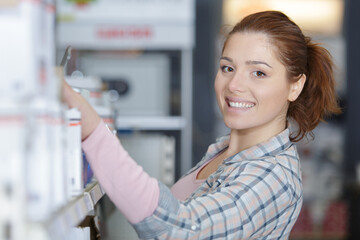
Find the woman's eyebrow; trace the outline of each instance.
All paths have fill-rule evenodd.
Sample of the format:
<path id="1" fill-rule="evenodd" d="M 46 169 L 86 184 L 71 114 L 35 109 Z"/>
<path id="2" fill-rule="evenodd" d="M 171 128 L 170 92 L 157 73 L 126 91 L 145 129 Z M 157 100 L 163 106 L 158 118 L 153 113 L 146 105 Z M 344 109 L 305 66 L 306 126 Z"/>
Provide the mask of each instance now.
<path id="1" fill-rule="evenodd" d="M 223 56 L 222 57 L 221 55 L 220 60 L 225 60 L 230 62 L 234 62 L 233 61 L 231 58 Z"/>
<path id="2" fill-rule="evenodd" d="M 258 65 L 260 64 L 265 65 L 270 68 L 272 68 L 272 66 L 271 66 L 267 63 L 263 61 L 251 60 L 249 60 L 245 62 L 248 65 Z M 233 62 L 232 58 L 226 57 L 227 56 L 223 56 L 219 58 L 221 59 L 219 60 L 225 60 L 231 62 Z"/>
<path id="3" fill-rule="evenodd" d="M 273 67 L 268 64 L 268 63 L 261 61 L 250 60 L 245 62 L 247 63 L 245 64 L 250 65 L 256 65 L 260 64 L 265 65 L 270 68 L 271 68 Z"/>

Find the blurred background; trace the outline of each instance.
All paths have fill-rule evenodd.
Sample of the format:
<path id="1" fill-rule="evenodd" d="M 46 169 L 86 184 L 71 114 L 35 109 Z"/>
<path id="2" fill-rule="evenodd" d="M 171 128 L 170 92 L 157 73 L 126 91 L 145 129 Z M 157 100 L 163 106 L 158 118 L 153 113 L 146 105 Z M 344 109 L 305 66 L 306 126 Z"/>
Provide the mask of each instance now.
<path id="1" fill-rule="evenodd" d="M 73 87 L 80 90 L 108 125 L 118 136 L 125 147 L 147 172 L 170 186 L 200 160 L 212 142 L 229 132 L 224 124 L 216 102 L 213 86 L 224 37 L 233 25 L 249 14 L 265 10 L 281 10 L 301 27 L 304 33 L 327 48 L 332 55 L 335 63 L 335 73 L 339 102 L 343 110 L 342 114 L 328 119 L 314 130 L 315 139 L 297 143 L 302 166 L 304 189 L 304 204 L 299 218 L 291 233 L 291 239 L 360 239 L 360 159 L 359 155 L 360 139 L 360 93 L 360 82 L 357 72 L 360 66 L 360 2 L 356 0 L 116 0 L 23 1 L 26 2 L 40 2 L 51 16 L 40 20 L 54 21 L 46 36 L 55 44 L 46 47 L 53 50 L 53 65 L 60 65 L 66 52 L 70 54 L 63 66 L 65 79 Z M 105 195 L 92 215 L 99 215 L 98 223 L 103 239 L 137 239 L 136 235 L 124 218 L 114 207 Z M 0 30 L 11 34 L 15 24 L 21 0 L 0 0 Z M 24 96 L 32 91 L 41 95 L 45 88 L 28 86 L 20 82 L 10 83 L 5 82 L 0 91 L 3 95 L 16 89 L 17 93 L 25 91 Z M 5 70 L 6 63 L 26 64 L 10 54 L 0 57 L 0 77 Z M 0 114 L 5 114 L 7 99 L 19 99 L 13 97 L 2 98 L 0 102 Z M 4 237 L 0 239 L 11 239 L 9 224 L 5 224 Z M 10 40 L 1 40 L 2 52 L 7 51 Z M 12 26 L 1 20 L 11 15 L 14 21 Z M 3 195 L 3 202 L 9 191 L 7 182 Z M 43 21 L 37 21 L 44 29 L 48 26 Z M 6 222 L 6 215 L 0 216 L 0 221 Z M 23 19 L 32 19 L 32 15 L 26 15 Z M 57 84 L 50 85 L 54 87 L 60 89 Z M 2 150 L 9 155 L 9 150 Z M 57 216 L 52 209 L 52 216 Z M 24 189 L 25 194 L 30 190 Z M 17 48 L 13 43 L 13 50 Z"/>

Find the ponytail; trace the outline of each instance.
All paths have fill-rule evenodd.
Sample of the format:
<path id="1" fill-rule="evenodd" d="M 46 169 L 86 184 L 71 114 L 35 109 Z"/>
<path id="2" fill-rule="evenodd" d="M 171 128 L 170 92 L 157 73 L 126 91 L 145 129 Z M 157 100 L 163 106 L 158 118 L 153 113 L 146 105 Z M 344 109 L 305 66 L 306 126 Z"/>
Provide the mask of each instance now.
<path id="1" fill-rule="evenodd" d="M 326 121 L 324 119 L 332 114 L 339 114 L 341 111 L 338 105 L 335 90 L 335 81 L 333 73 L 333 63 L 331 55 L 327 50 L 318 44 L 311 42 L 310 37 L 305 37 L 307 48 L 307 64 L 306 81 L 303 89 L 297 100 L 289 104 L 288 117 L 290 117 L 298 123 L 298 131 L 295 136 L 290 136 L 291 140 L 295 142 L 300 141 L 309 132 L 312 138 L 313 136 L 312 130 L 322 121 Z"/>

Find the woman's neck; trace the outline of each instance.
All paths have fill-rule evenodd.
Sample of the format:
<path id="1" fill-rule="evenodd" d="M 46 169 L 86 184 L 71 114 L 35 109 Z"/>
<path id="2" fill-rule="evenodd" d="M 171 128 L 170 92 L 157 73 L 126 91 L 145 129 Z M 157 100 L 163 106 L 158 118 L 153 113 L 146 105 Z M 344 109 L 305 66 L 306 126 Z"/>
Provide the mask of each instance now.
<path id="1" fill-rule="evenodd" d="M 248 129 L 240 129 L 242 130 L 235 129 L 231 129 L 229 146 L 226 152 L 226 156 L 231 156 L 237 153 L 256 145 L 260 143 L 268 140 L 274 136 L 282 132 L 286 127 L 286 121 L 285 123 L 276 125 L 275 127 L 263 126 L 259 126 L 254 128 Z"/>

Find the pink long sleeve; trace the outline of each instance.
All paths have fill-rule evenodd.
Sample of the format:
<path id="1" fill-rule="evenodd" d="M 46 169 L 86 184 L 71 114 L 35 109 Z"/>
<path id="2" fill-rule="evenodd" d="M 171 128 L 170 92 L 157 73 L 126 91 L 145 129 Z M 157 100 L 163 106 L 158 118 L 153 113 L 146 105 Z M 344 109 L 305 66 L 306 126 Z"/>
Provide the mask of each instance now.
<path id="1" fill-rule="evenodd" d="M 158 205 L 159 195 L 159 188 L 157 180 L 151 177 L 129 156 L 120 143 L 118 138 L 109 131 L 105 124 L 102 121 L 86 140 L 83 141 L 82 146 L 87 158 L 94 173 L 100 184 L 104 189 L 106 193 L 116 206 L 125 216 L 131 223 L 137 223 L 152 214 Z"/>

